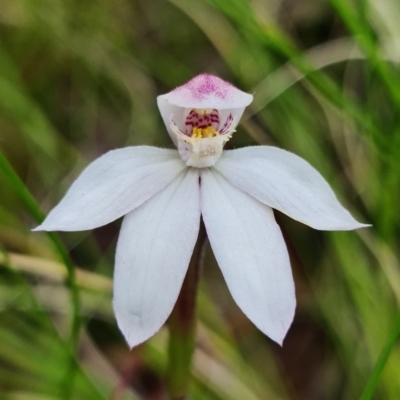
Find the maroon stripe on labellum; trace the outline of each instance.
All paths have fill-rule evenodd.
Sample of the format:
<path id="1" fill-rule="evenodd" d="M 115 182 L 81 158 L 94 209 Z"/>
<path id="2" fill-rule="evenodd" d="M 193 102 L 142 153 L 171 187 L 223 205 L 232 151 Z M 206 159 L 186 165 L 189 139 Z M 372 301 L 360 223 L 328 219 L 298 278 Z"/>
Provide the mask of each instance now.
<path id="1" fill-rule="evenodd" d="M 187 128 L 185 134 L 190 135 L 193 128 L 197 127 L 198 128 L 206 128 L 212 125 L 217 131 L 219 126 L 219 113 L 217 109 L 213 109 L 211 113 L 207 114 L 198 114 L 195 110 L 191 110 L 186 118 L 185 125 Z M 190 129 L 190 131 L 187 130 Z"/>
<path id="2" fill-rule="evenodd" d="M 211 121 L 211 125 L 217 130 L 218 130 L 220 122 L 218 110 L 214 109 L 213 109 L 210 115 Z"/>
<path id="3" fill-rule="evenodd" d="M 229 115 L 221 130 L 220 129 L 220 134 L 223 135 L 227 133 L 230 129 L 232 125 L 233 121 L 233 117 L 232 114 L 229 114 Z"/>

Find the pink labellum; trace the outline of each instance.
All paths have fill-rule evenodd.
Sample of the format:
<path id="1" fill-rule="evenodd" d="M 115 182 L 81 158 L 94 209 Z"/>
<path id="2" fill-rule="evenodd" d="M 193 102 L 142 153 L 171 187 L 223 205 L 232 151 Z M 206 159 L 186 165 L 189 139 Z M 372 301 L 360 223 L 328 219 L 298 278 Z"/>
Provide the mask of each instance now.
<path id="1" fill-rule="evenodd" d="M 240 108 L 245 107 L 251 103 L 253 96 L 238 89 L 231 84 L 215 76 L 207 74 L 200 74 L 181 86 L 164 95 L 159 96 L 159 99 L 165 100 L 171 104 L 180 107 L 198 109 L 221 109 Z"/>

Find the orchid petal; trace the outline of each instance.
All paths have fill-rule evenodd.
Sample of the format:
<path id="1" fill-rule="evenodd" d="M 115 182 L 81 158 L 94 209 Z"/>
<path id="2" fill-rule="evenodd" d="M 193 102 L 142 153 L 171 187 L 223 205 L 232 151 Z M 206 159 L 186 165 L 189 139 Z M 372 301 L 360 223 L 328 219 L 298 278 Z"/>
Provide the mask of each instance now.
<path id="1" fill-rule="evenodd" d="M 182 108 L 203 109 L 216 109 L 220 110 L 227 109 L 244 108 L 252 102 L 253 96 L 238 89 L 231 84 L 215 76 L 207 74 L 200 74 L 189 81 L 185 84 L 177 88 L 166 94 L 158 96 L 158 105 L 161 102 L 166 102 Z M 159 111 L 163 114 L 163 109 Z"/>
<path id="2" fill-rule="evenodd" d="M 280 230 L 274 218 L 272 209 L 233 186 L 215 170 L 201 170 L 201 203 L 202 213 L 211 246 L 234 300 L 251 321 L 264 333 L 281 345 L 293 318 L 295 309 L 295 294 L 288 253 Z"/>
<path id="3" fill-rule="evenodd" d="M 139 206 L 169 184 L 185 167 L 176 151 L 145 146 L 138 146 L 114 150 L 109 152 L 92 162 L 82 173 L 72 185 L 63 199 L 49 214 L 45 220 L 35 231 L 51 231 L 55 230 L 62 231 L 75 231 L 92 229 L 106 224 L 126 214 Z"/>
<path id="4" fill-rule="evenodd" d="M 345 208 L 338 202 L 333 191 L 321 175 L 306 161 L 294 154 L 278 148 L 267 146 L 256 146 L 239 149 L 224 152 L 215 167 L 231 184 L 244 191 L 263 203 L 286 214 L 290 217 L 316 229 L 325 230 L 350 230 L 368 226 L 357 222 Z"/>
<path id="5" fill-rule="evenodd" d="M 118 324 L 128 343 L 132 347 L 144 341 L 153 335 L 164 323 L 171 312 L 176 301 L 193 251 L 199 230 L 200 216 L 199 193 L 199 180 L 198 171 L 190 168 L 186 173 L 179 176 L 171 184 L 140 207 L 130 213 L 124 218 L 117 247 L 114 280 L 114 309 Z"/>
<path id="6" fill-rule="evenodd" d="M 184 120 L 185 108 L 179 107 L 172 104 L 167 101 L 160 96 L 158 96 L 157 101 L 158 107 L 164 123 L 167 130 L 175 146 L 177 146 L 178 142 L 176 135 L 171 127 L 171 120 L 173 120 L 180 130 L 184 131 L 185 126 L 184 125 Z"/>

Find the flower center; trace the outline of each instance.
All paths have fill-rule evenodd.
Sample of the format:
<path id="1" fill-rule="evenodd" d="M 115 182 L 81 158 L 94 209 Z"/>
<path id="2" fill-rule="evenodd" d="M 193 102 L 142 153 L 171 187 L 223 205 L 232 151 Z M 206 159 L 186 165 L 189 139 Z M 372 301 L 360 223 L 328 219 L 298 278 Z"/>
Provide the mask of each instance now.
<path id="1" fill-rule="evenodd" d="M 207 126 L 209 127 L 203 128 L 194 127 L 192 131 L 191 137 L 200 139 L 203 138 L 209 138 L 217 136 L 221 135 L 220 134 L 213 126 Z"/>
<path id="2" fill-rule="evenodd" d="M 201 168 L 213 166 L 221 155 L 225 144 L 231 137 L 234 131 L 234 120 L 231 113 L 226 117 L 224 124 L 220 124 L 220 114 L 218 110 L 214 109 L 190 109 L 185 119 L 184 130 L 180 130 L 171 117 L 171 130 L 175 133 L 178 141 L 178 149 L 181 156 L 186 165 Z"/>
<path id="3" fill-rule="evenodd" d="M 215 136 L 218 132 L 217 130 L 220 123 L 218 110 L 214 109 L 192 109 L 187 116 L 185 122 L 185 134 L 191 137 L 196 138 L 203 138 Z"/>

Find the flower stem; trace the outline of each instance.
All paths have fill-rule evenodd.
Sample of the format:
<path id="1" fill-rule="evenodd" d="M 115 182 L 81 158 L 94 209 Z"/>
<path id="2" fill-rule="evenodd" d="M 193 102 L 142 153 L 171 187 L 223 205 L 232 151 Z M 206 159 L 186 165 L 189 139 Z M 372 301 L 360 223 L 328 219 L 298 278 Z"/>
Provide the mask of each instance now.
<path id="1" fill-rule="evenodd" d="M 190 368 L 195 346 L 196 314 L 195 310 L 197 289 L 200 274 L 203 261 L 204 250 L 207 237 L 203 221 L 201 219 L 199 234 L 197 241 L 181 290 L 176 303 L 168 321 L 170 335 L 169 344 L 168 387 L 171 400 L 183 400 L 188 392 L 190 380 Z"/>

